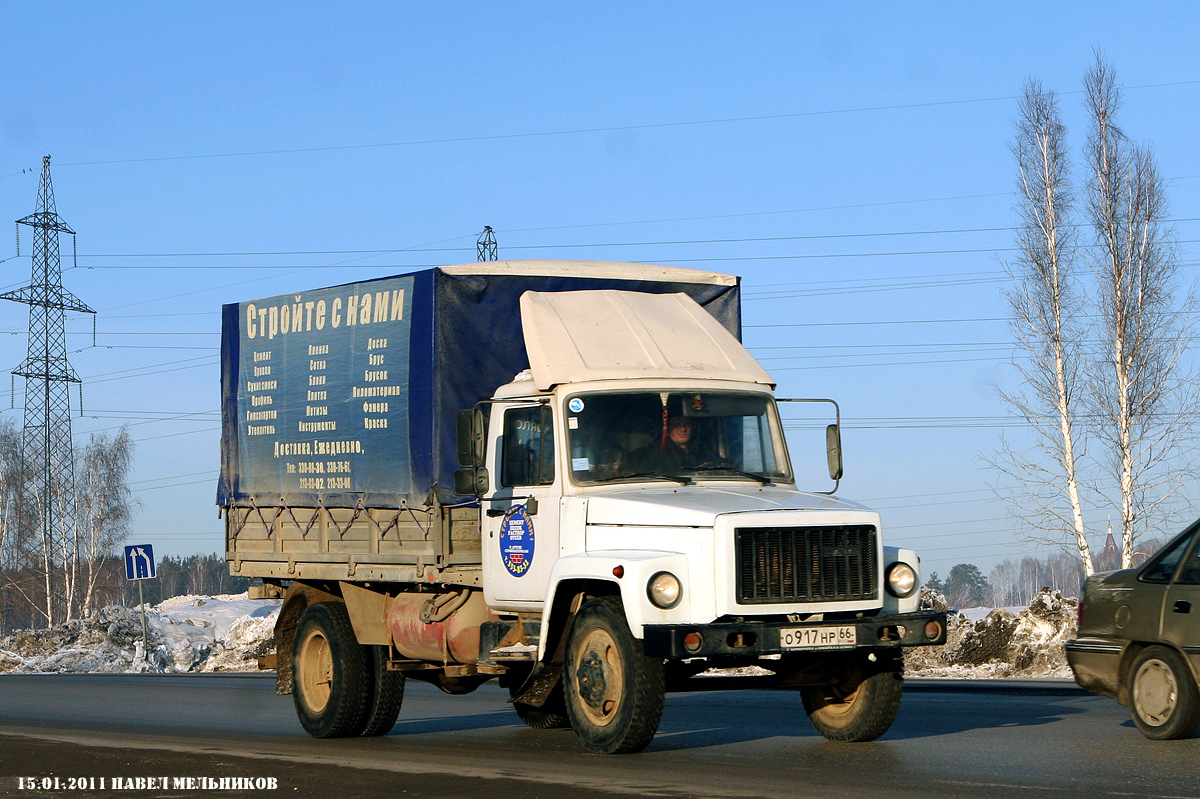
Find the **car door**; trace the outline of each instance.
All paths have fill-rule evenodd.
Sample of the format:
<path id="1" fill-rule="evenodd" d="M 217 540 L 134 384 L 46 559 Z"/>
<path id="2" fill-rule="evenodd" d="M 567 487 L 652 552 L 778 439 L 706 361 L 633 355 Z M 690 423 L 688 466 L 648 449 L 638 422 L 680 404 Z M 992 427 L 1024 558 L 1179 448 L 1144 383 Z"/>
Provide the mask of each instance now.
<path id="1" fill-rule="evenodd" d="M 1162 638 L 1186 653 L 1196 673 L 1200 673 L 1200 547 L 1193 541 L 1187 554 L 1182 558 L 1179 566 L 1175 571 L 1174 579 L 1167 590 L 1162 609 Z"/>
<path id="2" fill-rule="evenodd" d="M 512 406 L 504 410 L 494 492 L 484 499 L 484 528 L 485 601 L 494 608 L 515 610 L 532 609 L 544 601 L 549 573 L 559 556 L 560 476 L 556 464 L 556 440 L 552 408 L 546 404 Z"/>

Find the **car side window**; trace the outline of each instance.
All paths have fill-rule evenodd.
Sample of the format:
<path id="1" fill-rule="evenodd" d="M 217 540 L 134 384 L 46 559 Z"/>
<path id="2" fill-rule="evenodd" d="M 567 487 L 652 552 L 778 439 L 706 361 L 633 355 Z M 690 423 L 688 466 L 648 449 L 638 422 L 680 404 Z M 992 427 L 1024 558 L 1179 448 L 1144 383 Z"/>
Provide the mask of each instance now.
<path id="1" fill-rule="evenodd" d="M 1139 579 L 1146 582 L 1161 583 L 1170 582 L 1194 534 L 1184 536 L 1169 544 L 1143 569 Z"/>
<path id="2" fill-rule="evenodd" d="M 1200 584 L 1200 546 L 1196 546 L 1183 562 L 1179 570 L 1179 575 L 1176 580 L 1176 584 L 1182 584 L 1195 585 Z"/>
<path id="3" fill-rule="evenodd" d="M 554 480 L 554 444 L 552 422 L 552 413 L 549 407 L 542 405 L 534 407 L 511 409 L 505 412 L 501 480 L 504 486 L 530 486 L 551 484 Z"/>

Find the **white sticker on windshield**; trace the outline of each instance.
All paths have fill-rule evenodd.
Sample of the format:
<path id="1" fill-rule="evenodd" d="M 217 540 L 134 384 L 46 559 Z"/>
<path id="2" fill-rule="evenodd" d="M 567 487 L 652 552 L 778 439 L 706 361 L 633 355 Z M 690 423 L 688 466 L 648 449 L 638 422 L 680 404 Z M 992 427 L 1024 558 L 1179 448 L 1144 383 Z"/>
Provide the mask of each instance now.
<path id="1" fill-rule="evenodd" d="M 568 429 L 578 429 L 578 418 L 573 416 L 568 418 Z"/>
<path id="2" fill-rule="evenodd" d="M 585 471 L 590 470 L 589 459 L 585 457 L 581 458 L 573 458 L 571 462 L 573 471 Z"/>

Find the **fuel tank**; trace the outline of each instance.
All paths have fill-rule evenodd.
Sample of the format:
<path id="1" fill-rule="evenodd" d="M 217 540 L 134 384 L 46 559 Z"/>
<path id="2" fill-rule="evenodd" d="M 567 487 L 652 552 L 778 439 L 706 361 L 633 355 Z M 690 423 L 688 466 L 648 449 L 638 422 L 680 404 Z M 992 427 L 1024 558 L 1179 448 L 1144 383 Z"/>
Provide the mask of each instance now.
<path id="1" fill-rule="evenodd" d="M 388 610 L 388 628 L 397 651 L 408 658 L 436 663 L 464 664 L 477 662 L 479 654 L 480 628 L 483 622 L 499 620 L 485 605 L 482 592 L 468 588 L 457 592 L 431 593 L 403 593 L 393 599 Z"/>

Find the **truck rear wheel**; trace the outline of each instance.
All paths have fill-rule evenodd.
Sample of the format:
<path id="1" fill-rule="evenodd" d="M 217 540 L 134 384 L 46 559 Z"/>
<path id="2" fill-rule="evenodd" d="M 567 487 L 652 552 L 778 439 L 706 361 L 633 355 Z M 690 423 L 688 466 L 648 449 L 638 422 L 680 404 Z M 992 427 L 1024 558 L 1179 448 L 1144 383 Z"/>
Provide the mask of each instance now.
<path id="1" fill-rule="evenodd" d="M 873 740 L 884 734 L 890 727 L 898 711 L 902 694 L 903 678 L 899 662 L 893 656 L 883 655 L 878 662 L 862 662 L 857 677 L 847 685 L 804 687 L 801 692 L 804 707 L 814 728 L 828 740 L 840 742 L 860 742 Z"/>
<path id="2" fill-rule="evenodd" d="M 640 642 L 630 634 L 620 599 L 613 597 L 602 597 L 586 602 L 575 617 L 568 634 L 563 680 L 566 705 L 571 724 L 584 746 L 592 752 L 604 754 L 640 752 L 653 738 L 662 715 L 665 690 L 665 675 L 662 661 L 644 656 Z"/>
<path id="3" fill-rule="evenodd" d="M 362 722 L 364 727 L 360 735 L 366 737 L 386 735 L 394 726 L 402 705 L 405 683 L 405 678 L 402 672 L 388 670 L 387 665 L 389 656 L 387 646 L 362 646 L 367 672 L 369 695 L 365 704 Z"/>
<path id="4" fill-rule="evenodd" d="M 294 682 L 293 699 L 302 726 L 312 737 L 323 738 L 354 736 L 366 727 L 365 720 L 370 688 L 365 653 L 356 640 L 345 606 L 337 602 L 322 602 L 307 606 L 297 625 L 292 652 Z"/>

